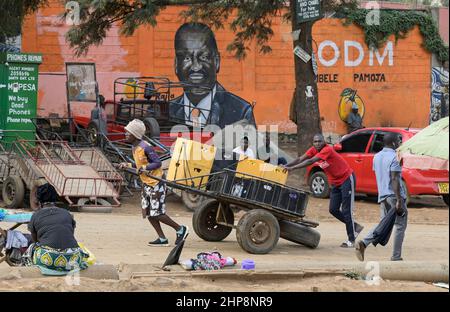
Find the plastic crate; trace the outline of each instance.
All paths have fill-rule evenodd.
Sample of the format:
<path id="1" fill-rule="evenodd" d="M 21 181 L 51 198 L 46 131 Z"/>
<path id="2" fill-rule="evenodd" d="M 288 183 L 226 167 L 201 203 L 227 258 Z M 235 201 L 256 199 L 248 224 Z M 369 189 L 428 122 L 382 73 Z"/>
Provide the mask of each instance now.
<path id="1" fill-rule="evenodd" d="M 258 202 L 268 204 L 272 206 L 276 206 L 279 200 L 279 196 L 282 189 L 283 188 L 279 185 L 274 184 L 269 182 L 257 180 L 254 181 L 255 187 L 255 192 L 253 193 L 253 197 L 252 199 Z"/>
<path id="2" fill-rule="evenodd" d="M 278 202 L 275 206 L 280 209 L 293 213 L 302 217 L 305 216 L 307 201 L 308 197 L 306 193 L 286 188 L 283 188 L 281 191 Z"/>

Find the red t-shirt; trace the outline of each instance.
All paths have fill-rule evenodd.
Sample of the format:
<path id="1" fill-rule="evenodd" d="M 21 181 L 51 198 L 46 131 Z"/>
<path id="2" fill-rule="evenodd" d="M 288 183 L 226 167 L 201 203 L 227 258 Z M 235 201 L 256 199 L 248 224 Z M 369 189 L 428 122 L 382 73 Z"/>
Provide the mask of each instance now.
<path id="1" fill-rule="evenodd" d="M 339 186 L 345 182 L 349 178 L 353 172 L 351 168 L 343 158 L 330 146 L 326 145 L 319 153 L 315 147 L 310 148 L 305 154 L 310 158 L 316 157 L 322 159 L 318 163 L 319 167 L 323 169 L 329 180 L 330 184 L 335 186 Z"/>

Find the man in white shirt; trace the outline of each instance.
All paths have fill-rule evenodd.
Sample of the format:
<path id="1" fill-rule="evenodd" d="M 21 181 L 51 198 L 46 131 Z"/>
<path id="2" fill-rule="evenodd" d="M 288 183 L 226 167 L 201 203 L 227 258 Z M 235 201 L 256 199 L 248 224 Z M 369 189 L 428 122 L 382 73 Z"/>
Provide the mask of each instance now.
<path id="1" fill-rule="evenodd" d="M 241 141 L 241 145 L 237 147 L 232 151 L 235 153 L 241 155 L 243 155 L 250 159 L 255 159 L 255 155 L 252 149 L 250 148 L 249 147 L 249 141 L 248 137 L 244 137 Z"/>

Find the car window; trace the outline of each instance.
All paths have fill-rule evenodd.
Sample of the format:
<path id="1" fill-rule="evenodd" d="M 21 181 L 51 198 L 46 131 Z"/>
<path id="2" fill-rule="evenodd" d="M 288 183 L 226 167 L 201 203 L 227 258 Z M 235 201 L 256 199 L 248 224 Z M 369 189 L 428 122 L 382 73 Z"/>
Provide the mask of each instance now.
<path id="1" fill-rule="evenodd" d="M 342 147 L 341 153 L 364 153 L 366 149 L 368 143 L 372 134 L 372 131 L 368 132 L 364 131 L 365 132 L 360 132 L 356 134 L 351 135 L 343 139 L 341 143 Z"/>
<path id="2" fill-rule="evenodd" d="M 370 148 L 369 151 L 369 153 L 373 153 L 374 154 L 380 152 L 384 147 L 384 142 L 383 142 L 385 134 L 389 132 L 376 132 Z M 402 137 L 400 133 L 399 135 L 400 137 L 400 141 L 402 141 Z"/>
<path id="3" fill-rule="evenodd" d="M 373 153 L 374 154 L 379 152 L 383 149 L 384 145 L 383 139 L 386 132 L 377 132 L 376 134 L 375 132 L 374 138 L 372 142 L 371 146 L 369 150 L 369 153 Z"/>

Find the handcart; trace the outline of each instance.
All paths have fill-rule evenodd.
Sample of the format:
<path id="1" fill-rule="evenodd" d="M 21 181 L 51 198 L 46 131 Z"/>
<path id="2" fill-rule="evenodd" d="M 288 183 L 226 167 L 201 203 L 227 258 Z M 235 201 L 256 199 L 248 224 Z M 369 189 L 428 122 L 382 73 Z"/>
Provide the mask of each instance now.
<path id="1" fill-rule="evenodd" d="M 89 139 L 89 134 L 87 130 L 80 127 L 74 122 L 72 118 L 49 117 L 47 118 L 35 118 L 33 121 L 36 127 L 36 137 L 40 140 L 67 141 L 70 147 L 79 154 L 81 153 L 87 162 L 108 179 L 112 178 L 112 182 L 116 187 L 119 193 L 123 196 L 122 191 L 126 190 L 130 196 L 132 188 L 140 189 L 138 181 L 135 177 L 128 174 L 122 174 L 115 169 L 112 163 L 130 162 L 134 162 L 132 155 L 132 146 L 124 141 L 125 133 L 116 132 L 112 135 L 100 133 L 96 134 L 98 138 L 93 144 Z M 162 161 L 170 158 L 170 150 L 156 139 L 145 137 L 146 141 L 150 143 L 158 153 Z M 120 190 L 118 187 L 117 175 L 121 175 Z M 64 132 L 65 128 L 69 128 L 70 133 Z M 67 125 L 64 127 L 56 127 L 59 125 Z M 54 127 L 50 126 L 55 123 Z"/>
<path id="2" fill-rule="evenodd" d="M 18 140 L 11 144 L 8 159 L 8 170 L 16 170 L 15 174 L 7 173 L 8 178 L 3 182 L 3 197 L 6 207 L 11 208 L 20 207 L 23 202 L 26 189 L 30 190 L 30 205 L 33 209 L 37 207 L 35 190 L 41 180 L 45 180 L 54 186 L 60 198 L 66 200 L 70 207 L 77 207 L 87 210 L 94 209 L 109 210 L 121 204 L 118 200 L 119 194 L 117 188 L 110 182 L 119 180 L 119 176 L 110 177 L 99 174 L 91 165 L 79 158 L 80 152 L 76 152 L 69 147 L 67 143 L 62 141 L 28 140 Z"/>
<path id="3" fill-rule="evenodd" d="M 293 242 L 315 249 L 320 243 L 320 233 L 315 229 L 319 224 L 313 221 L 305 219 L 306 210 L 308 202 L 309 192 L 293 188 L 254 176 L 226 169 L 225 170 L 202 176 L 180 179 L 171 181 L 148 174 L 151 178 L 165 183 L 170 187 L 209 198 L 194 211 L 192 223 L 195 233 L 201 238 L 206 241 L 216 242 L 221 241 L 228 237 L 232 229 L 236 229 L 237 240 L 242 249 L 253 254 L 266 254 L 272 251 L 280 237 Z M 246 211 L 235 225 L 235 212 Z"/>

